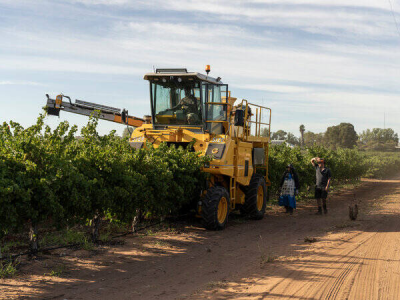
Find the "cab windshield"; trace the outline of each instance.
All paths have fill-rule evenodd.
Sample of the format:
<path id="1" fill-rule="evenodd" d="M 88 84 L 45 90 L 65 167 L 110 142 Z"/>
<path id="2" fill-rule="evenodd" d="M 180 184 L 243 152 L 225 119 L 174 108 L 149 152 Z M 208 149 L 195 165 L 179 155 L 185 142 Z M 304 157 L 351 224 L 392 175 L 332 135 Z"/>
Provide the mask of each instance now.
<path id="1" fill-rule="evenodd" d="M 200 83 L 191 81 L 183 82 L 179 82 L 174 80 L 162 79 L 161 82 L 151 82 L 152 106 L 155 124 L 166 124 L 189 125 L 199 125 L 203 124 L 201 100 L 200 95 Z"/>

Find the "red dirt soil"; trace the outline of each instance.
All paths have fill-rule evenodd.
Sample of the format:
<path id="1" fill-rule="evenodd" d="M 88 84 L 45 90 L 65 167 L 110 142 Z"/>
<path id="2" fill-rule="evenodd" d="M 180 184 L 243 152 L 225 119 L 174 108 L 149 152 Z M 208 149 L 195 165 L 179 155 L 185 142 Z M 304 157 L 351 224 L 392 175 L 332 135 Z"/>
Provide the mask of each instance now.
<path id="1" fill-rule="evenodd" d="M 280 208 L 273 207 L 261 221 L 245 221 L 234 216 L 225 230 L 215 232 L 189 225 L 184 232 L 159 232 L 153 235 L 125 237 L 125 245 L 109 247 L 98 250 L 96 254 L 81 250 L 58 250 L 35 261 L 23 261 L 20 274 L 17 278 L 0 280 L 0 299 L 227 299 L 400 299 L 400 177 L 393 180 L 364 180 L 360 186 L 331 196 L 328 200 L 329 215 L 316 216 L 314 202 L 300 204 L 300 208 L 291 216 L 283 214 Z M 357 221 L 349 221 L 348 205 L 354 203 L 354 193 L 360 209 Z M 50 270 L 60 270 L 61 277 L 48 276 Z"/>

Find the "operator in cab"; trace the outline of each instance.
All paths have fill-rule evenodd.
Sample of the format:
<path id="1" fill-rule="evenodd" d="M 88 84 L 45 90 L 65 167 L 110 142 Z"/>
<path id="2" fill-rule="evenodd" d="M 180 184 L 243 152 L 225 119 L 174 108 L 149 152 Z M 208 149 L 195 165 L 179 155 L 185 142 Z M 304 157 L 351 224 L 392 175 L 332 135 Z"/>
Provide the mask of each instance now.
<path id="1" fill-rule="evenodd" d="M 186 115 L 186 120 L 189 125 L 195 125 L 200 123 L 198 104 L 198 100 L 191 94 L 191 90 L 190 87 L 185 87 L 184 91 L 185 95 L 176 106 L 171 109 L 175 111 L 178 110 L 183 110 Z"/>

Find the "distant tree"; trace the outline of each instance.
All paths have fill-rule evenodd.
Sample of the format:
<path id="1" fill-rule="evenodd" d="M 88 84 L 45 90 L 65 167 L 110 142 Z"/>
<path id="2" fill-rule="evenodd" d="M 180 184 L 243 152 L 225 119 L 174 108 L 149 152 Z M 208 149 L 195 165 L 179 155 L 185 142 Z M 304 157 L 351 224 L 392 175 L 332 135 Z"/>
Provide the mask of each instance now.
<path id="1" fill-rule="evenodd" d="M 302 123 L 302 125 L 300 125 L 299 129 L 301 136 L 300 141 L 300 145 L 303 146 L 304 144 L 304 137 L 305 127 Z"/>
<path id="2" fill-rule="evenodd" d="M 358 140 L 358 136 L 355 130 L 353 125 L 349 123 L 340 123 L 339 125 L 328 127 L 326 132 L 324 135 L 324 144 L 330 148 L 335 149 L 339 147 L 344 148 L 351 148 L 355 146 Z"/>
<path id="3" fill-rule="evenodd" d="M 389 151 L 394 150 L 396 146 L 399 142 L 399 138 L 397 133 L 395 133 L 393 129 L 389 128 L 387 129 L 375 128 L 371 130 L 369 129 L 362 132 L 359 137 L 358 145 L 360 149 L 368 150 L 383 151 Z"/>
<path id="4" fill-rule="evenodd" d="M 316 145 L 322 145 L 323 143 L 324 134 L 322 133 L 314 133 L 310 131 L 308 131 L 303 134 L 304 139 L 304 145 L 308 147 Z"/>
<path id="5" fill-rule="evenodd" d="M 263 128 L 261 131 L 261 136 L 264 137 L 268 137 L 269 135 L 269 130 L 267 128 Z"/>
<path id="6" fill-rule="evenodd" d="M 296 145 L 296 146 L 300 144 L 300 142 L 299 138 L 298 138 L 293 134 L 289 132 L 287 135 L 286 141 L 290 144 L 295 145 Z"/>
<path id="7" fill-rule="evenodd" d="M 128 137 L 130 137 L 132 132 L 133 132 L 134 128 L 132 127 L 128 127 L 124 128 L 122 135 L 123 138 Z"/>
<path id="8" fill-rule="evenodd" d="M 286 140 L 287 136 L 287 132 L 286 132 L 282 130 L 279 130 L 273 133 L 271 138 L 273 139 L 271 140 Z"/>

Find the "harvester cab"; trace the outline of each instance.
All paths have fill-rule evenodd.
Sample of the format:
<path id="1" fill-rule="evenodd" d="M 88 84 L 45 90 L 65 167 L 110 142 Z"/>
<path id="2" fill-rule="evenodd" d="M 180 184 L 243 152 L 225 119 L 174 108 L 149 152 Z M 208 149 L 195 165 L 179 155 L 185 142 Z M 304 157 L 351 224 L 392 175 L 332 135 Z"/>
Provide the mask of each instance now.
<path id="1" fill-rule="evenodd" d="M 227 121 L 227 112 L 228 86 L 222 83 L 219 78 L 215 79 L 198 73 L 190 73 L 185 69 L 157 69 L 155 73 L 146 74 L 143 78 L 150 82 L 150 89 L 151 107 L 153 119 L 154 129 L 164 129 L 170 127 L 180 126 L 197 128 L 201 128 L 206 131 L 218 134 L 225 132 L 228 128 L 222 123 Z"/>
<path id="2" fill-rule="evenodd" d="M 232 97 L 227 84 L 222 83 L 221 78 L 208 77 L 209 67 L 206 75 L 193 72 L 189 72 L 185 69 L 158 69 L 153 73 L 149 73 L 144 76 L 145 80 L 149 81 L 150 89 L 152 124 L 144 124 L 140 127 L 135 129 L 130 140 L 131 146 L 137 149 L 145 147 L 148 142 L 157 147 L 164 142 L 185 147 L 194 141 L 193 146 L 194 150 L 212 157 L 211 162 L 203 167 L 203 171 L 208 172 L 210 176 L 197 207 L 198 215 L 203 218 L 205 226 L 209 229 L 221 229 L 226 226 L 229 214 L 232 210 L 239 208 L 241 212 L 254 219 L 263 219 L 268 199 L 268 187 L 270 183 L 268 176 L 268 156 L 270 136 L 271 109 Z"/>

